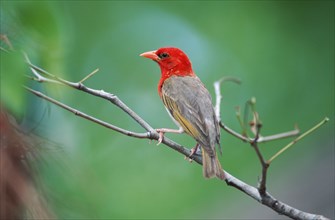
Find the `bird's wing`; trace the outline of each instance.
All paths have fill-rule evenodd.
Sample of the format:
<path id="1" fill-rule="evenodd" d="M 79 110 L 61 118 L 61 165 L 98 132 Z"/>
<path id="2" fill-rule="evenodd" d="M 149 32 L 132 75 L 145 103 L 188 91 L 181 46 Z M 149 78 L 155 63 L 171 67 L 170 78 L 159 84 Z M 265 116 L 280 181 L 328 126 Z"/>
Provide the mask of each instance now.
<path id="1" fill-rule="evenodd" d="M 199 78 L 186 76 L 184 77 L 173 76 L 164 81 L 162 89 L 162 99 L 167 109 L 177 122 L 182 126 L 186 133 L 195 138 L 210 155 L 214 154 L 216 144 L 219 144 L 220 132 L 218 123 L 216 119 L 210 95 Z"/>

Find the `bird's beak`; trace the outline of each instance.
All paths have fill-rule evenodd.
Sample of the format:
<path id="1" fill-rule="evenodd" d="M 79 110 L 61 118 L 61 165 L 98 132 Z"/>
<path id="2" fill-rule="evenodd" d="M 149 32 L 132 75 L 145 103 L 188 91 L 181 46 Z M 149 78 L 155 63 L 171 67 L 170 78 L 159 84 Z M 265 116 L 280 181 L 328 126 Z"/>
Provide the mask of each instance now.
<path id="1" fill-rule="evenodd" d="M 160 58 L 156 55 L 156 51 L 147 51 L 149 52 L 145 52 L 141 54 L 140 55 L 140 56 L 151 59 L 155 61 L 158 61 L 159 59 Z"/>

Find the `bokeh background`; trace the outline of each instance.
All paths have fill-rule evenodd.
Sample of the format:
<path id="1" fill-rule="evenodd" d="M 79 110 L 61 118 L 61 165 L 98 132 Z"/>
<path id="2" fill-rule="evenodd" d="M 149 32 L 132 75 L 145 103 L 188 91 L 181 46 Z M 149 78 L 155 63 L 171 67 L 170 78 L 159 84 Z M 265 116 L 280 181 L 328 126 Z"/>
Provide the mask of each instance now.
<path id="1" fill-rule="evenodd" d="M 99 72 L 84 83 L 88 86 L 114 93 L 155 128 L 175 126 L 167 114 L 157 94 L 157 83 L 160 77 L 158 65 L 137 55 L 143 52 L 165 46 L 177 46 L 189 55 L 195 71 L 214 96 L 213 82 L 224 76 L 232 76 L 242 79 L 242 85 L 227 83 L 223 85 L 222 121 L 234 129 L 240 131 L 234 108 L 239 105 L 243 109 L 246 101 L 254 96 L 257 100 L 257 109 L 263 123 L 262 136 L 290 130 L 297 124 L 304 132 L 328 115 L 330 122 L 298 143 L 274 161 L 269 170 L 268 189 L 276 198 L 302 210 L 334 218 L 334 1 L 110 1 L 1 1 L 1 34 L 6 34 L 16 51 L 9 53 L 1 52 L 1 101 L 17 118 L 26 131 L 36 133 L 53 143 L 41 149 L 45 160 L 36 162 L 38 179 L 49 206 L 58 218 L 94 219 L 133 218 L 161 218 L 280 219 L 285 218 L 258 203 L 237 190 L 217 180 L 203 180 L 201 167 L 194 163 L 188 163 L 181 155 L 162 145 L 158 146 L 153 142 L 127 137 L 77 117 L 24 91 L 20 85 L 25 84 L 84 112 L 126 129 L 143 132 L 141 128 L 124 113 L 108 102 L 65 87 L 31 82 L 24 76 L 31 74 L 23 61 L 21 50 L 26 52 L 33 63 L 54 74 L 73 81 L 78 81 L 98 67 Z M 223 131 L 222 135 L 223 155 L 220 159 L 225 169 L 242 180 L 256 186 L 260 172 L 260 164 L 252 148 Z M 267 159 L 291 140 L 287 139 L 261 145 L 261 150 Z M 187 147 L 194 147 L 194 141 L 185 135 L 166 135 Z M 3 40 L 0 46 L 8 48 Z"/>

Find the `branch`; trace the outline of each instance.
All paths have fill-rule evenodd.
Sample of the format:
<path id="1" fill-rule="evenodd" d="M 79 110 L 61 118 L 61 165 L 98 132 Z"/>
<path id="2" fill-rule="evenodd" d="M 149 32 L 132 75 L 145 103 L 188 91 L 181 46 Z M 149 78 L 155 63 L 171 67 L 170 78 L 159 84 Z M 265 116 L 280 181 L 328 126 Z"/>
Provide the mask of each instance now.
<path id="1" fill-rule="evenodd" d="M 224 77 L 219 80 L 215 82 L 214 81 L 214 86 L 216 97 L 216 103 L 215 107 L 214 107 L 217 119 L 220 123 L 221 120 L 220 111 L 220 105 L 222 97 L 220 91 L 221 83 L 230 81 L 239 84 L 242 82 L 238 79 L 233 77 Z"/>
<path id="2" fill-rule="evenodd" d="M 230 134 L 243 141 L 243 142 L 247 142 L 251 144 L 255 141 L 253 140 L 255 139 L 247 137 L 244 135 L 240 134 L 232 129 L 230 128 L 221 121 L 220 114 L 220 106 L 222 98 L 220 88 L 222 80 L 221 80 L 214 82 L 215 88 L 215 96 L 220 98 L 216 98 L 215 111 L 217 117 L 219 122 L 220 127 Z M 258 136 L 257 141 L 257 143 L 263 143 L 276 140 L 281 139 L 292 137 L 299 135 L 300 131 L 297 127 L 294 130 L 277 134 L 273 135 L 265 136 Z M 237 114 L 239 114 L 239 110 L 238 109 Z"/>
<path id="3" fill-rule="evenodd" d="M 254 117 L 253 122 L 249 123 L 251 124 L 251 128 L 255 135 L 254 139 L 252 140 L 251 145 L 254 149 L 258 157 L 262 167 L 262 173 L 260 181 L 258 188 L 261 195 L 265 196 L 266 191 L 266 187 L 267 173 L 269 167 L 260 151 L 259 147 L 258 146 L 258 141 L 260 137 L 260 130 L 262 126 L 262 123 L 260 122 L 259 115 L 256 111 L 255 104 L 256 104 L 256 100 L 257 99 L 253 98 L 249 101 L 249 105 L 253 113 Z"/>
<path id="4" fill-rule="evenodd" d="M 244 118 L 244 122 L 242 121 L 240 112 L 240 108 L 237 109 L 236 115 L 239 122 L 242 128 L 242 135 L 226 126 L 221 122 L 220 115 L 220 103 L 222 99 L 220 85 L 221 87 L 222 79 L 214 83 L 216 98 L 215 111 L 221 127 L 230 134 L 245 142 L 248 142 L 254 149 L 258 157 L 262 167 L 262 173 L 258 189 L 254 188 L 250 188 L 243 185 L 234 185 L 235 183 L 230 182 L 226 180 L 227 184 L 239 189 L 258 201 L 265 205 L 266 205 L 281 214 L 285 215 L 294 219 L 321 219 L 326 218 L 322 216 L 312 214 L 301 211 L 286 204 L 277 200 L 269 194 L 266 190 L 267 171 L 270 165 L 271 161 L 302 138 L 318 128 L 330 119 L 326 118 L 321 122 L 317 125 L 296 139 L 288 145 L 282 149 L 269 160 L 266 162 L 258 147 L 258 143 L 271 141 L 290 137 L 299 135 L 300 131 L 297 127 L 292 131 L 282 133 L 263 137 L 260 135 L 260 131 L 262 124 L 260 121 L 259 116 L 255 109 L 256 99 L 252 97 L 247 103 Z M 253 115 L 253 121 L 250 123 L 251 129 L 255 136 L 254 138 L 247 137 L 246 126 L 245 128 L 248 111 L 248 107 L 250 107 L 252 111 Z M 255 189 L 259 193 L 257 197 L 255 197 Z M 247 193 L 251 193 L 251 195 Z M 248 189 L 243 188 L 245 187 Z"/>
<path id="5" fill-rule="evenodd" d="M 281 139 L 287 138 L 290 137 L 294 137 L 300 134 L 300 132 L 299 128 L 296 127 L 294 130 L 273 135 L 261 137 L 259 137 L 258 142 L 258 143 L 262 143 L 276 140 Z"/>
<path id="6" fill-rule="evenodd" d="M 228 126 L 224 125 L 220 120 L 219 123 L 220 127 L 226 131 L 230 134 L 245 142 L 249 142 L 249 144 L 252 140 L 246 137 L 231 129 Z"/>
<path id="7" fill-rule="evenodd" d="M 46 95 L 42 93 L 27 87 L 24 88 L 28 90 L 28 91 L 39 97 L 44 99 L 60 107 L 73 113 L 77 116 L 81 117 L 88 120 L 113 130 L 125 135 L 138 138 L 146 138 L 150 137 L 150 133 L 138 133 L 126 130 L 118 127 L 114 125 L 110 124 L 98 119 L 79 111 L 60 102 L 54 99 L 49 97 Z"/>
<path id="8" fill-rule="evenodd" d="M 138 133 L 126 130 L 107 123 L 88 115 L 51 98 L 42 93 L 26 87 L 27 90 L 33 94 L 39 97 L 57 105 L 68 111 L 72 112 L 76 115 L 113 130 L 122 134 L 138 138 L 145 138 L 158 140 L 159 136 L 157 132 L 143 119 L 139 116 L 125 104 L 116 96 L 110 93 L 105 92 L 102 90 L 96 90 L 85 86 L 81 83 L 70 82 L 55 76 L 40 68 L 32 64 L 26 56 L 26 61 L 32 69 L 33 73 L 37 79 L 42 78 L 43 80 L 38 80 L 39 83 L 47 82 L 65 85 L 84 92 L 104 99 L 109 101 L 122 110 L 132 118 L 148 132 L 144 133 Z M 225 171 L 226 177 L 225 181 L 227 185 L 234 187 L 259 202 L 265 205 L 279 213 L 295 219 L 327 219 L 325 216 L 318 215 L 307 213 L 291 207 L 284 203 L 279 201 L 273 197 L 266 191 L 262 194 L 259 193 L 259 189 L 249 185 Z M 191 152 L 190 150 L 164 136 L 162 143 L 188 157 Z M 239 135 L 239 134 L 221 123 L 220 120 L 220 126 L 241 140 L 251 143 L 253 140 Z M 193 154 L 191 158 L 200 165 L 202 165 L 202 159 L 200 155 Z M 221 98 L 216 100 L 219 102 L 216 106 L 220 106 Z M 45 80 L 41 74 L 45 75 Z M 87 79 L 88 77 L 83 78 Z"/>
<path id="9" fill-rule="evenodd" d="M 276 158 L 285 151 L 296 143 L 300 140 L 308 135 L 323 125 L 329 121 L 329 118 L 327 117 L 320 122 L 316 125 L 301 135 L 284 147 L 280 150 L 266 162 L 269 164 Z"/>
<path id="10" fill-rule="evenodd" d="M 290 206 L 281 201 L 278 200 L 267 192 L 262 197 L 259 193 L 258 189 L 247 184 L 242 181 L 231 175 L 225 171 L 226 176 L 226 180 L 227 185 L 231 186 L 243 192 L 260 203 L 270 208 L 280 214 L 284 215 L 293 219 L 305 220 L 308 219 L 329 220 L 328 218 L 321 215 L 314 214 L 305 212 L 298 209 Z"/>
<path id="11" fill-rule="evenodd" d="M 99 71 L 99 68 L 96 69 L 81 80 L 80 79 L 79 83 L 82 83 L 91 77 Z"/>
<path id="12" fill-rule="evenodd" d="M 158 136 L 158 133 L 145 121 L 126 105 L 116 96 L 114 94 L 108 93 L 102 90 L 97 90 L 86 87 L 84 84 L 71 82 L 60 78 L 32 64 L 29 60 L 30 59 L 26 59 L 27 62 L 29 66 L 35 70 L 35 74 L 39 75 L 39 77 L 42 77 L 38 72 L 50 77 L 48 82 L 51 82 L 51 83 L 55 81 L 60 84 L 65 85 L 92 95 L 102 98 L 111 102 L 118 107 L 128 114 L 130 116 L 141 126 L 147 131 L 152 133 L 156 133 Z M 38 82 L 42 82 L 44 81 L 40 81 Z M 51 77 L 51 81 L 50 80 Z"/>

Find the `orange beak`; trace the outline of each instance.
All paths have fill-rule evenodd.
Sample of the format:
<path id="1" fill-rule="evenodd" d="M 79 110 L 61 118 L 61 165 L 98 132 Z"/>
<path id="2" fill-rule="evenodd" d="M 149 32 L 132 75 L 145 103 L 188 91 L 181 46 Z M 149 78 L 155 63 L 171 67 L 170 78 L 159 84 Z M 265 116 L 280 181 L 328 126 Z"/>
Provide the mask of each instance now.
<path id="1" fill-rule="evenodd" d="M 145 52 L 141 54 L 140 55 L 140 56 L 154 60 L 154 61 L 158 61 L 159 59 L 159 58 L 156 53 L 156 51 L 147 51 L 149 52 Z"/>

